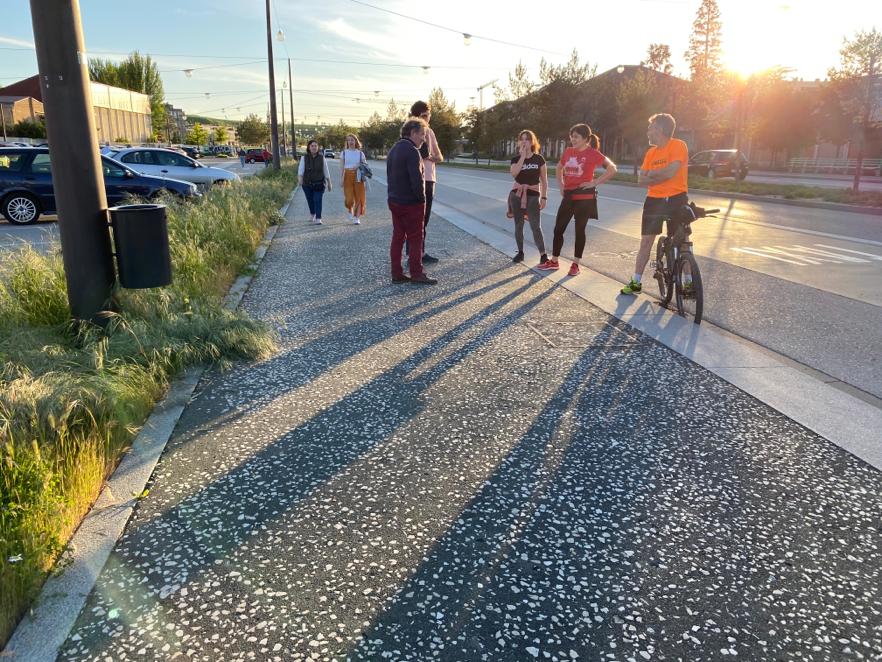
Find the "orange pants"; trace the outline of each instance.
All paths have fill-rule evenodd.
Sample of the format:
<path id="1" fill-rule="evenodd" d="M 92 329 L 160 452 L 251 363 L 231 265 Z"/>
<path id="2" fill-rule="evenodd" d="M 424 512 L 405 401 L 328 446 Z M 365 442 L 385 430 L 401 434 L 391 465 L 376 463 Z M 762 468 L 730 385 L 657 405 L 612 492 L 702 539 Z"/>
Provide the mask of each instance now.
<path id="1" fill-rule="evenodd" d="M 360 216 L 364 214 L 366 209 L 366 200 L 365 183 L 362 181 L 357 181 L 357 169 L 344 169 L 343 186 L 345 203 L 345 207 L 355 216 Z"/>

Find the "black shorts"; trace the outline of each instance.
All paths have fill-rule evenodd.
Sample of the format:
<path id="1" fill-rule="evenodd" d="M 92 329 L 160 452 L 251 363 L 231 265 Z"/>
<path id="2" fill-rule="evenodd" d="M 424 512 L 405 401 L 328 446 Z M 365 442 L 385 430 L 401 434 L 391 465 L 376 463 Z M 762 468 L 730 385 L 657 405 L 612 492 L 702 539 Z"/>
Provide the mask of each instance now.
<path id="1" fill-rule="evenodd" d="M 657 235 L 663 233 L 663 216 L 672 216 L 679 208 L 688 203 L 688 194 L 684 192 L 667 198 L 646 197 L 644 204 L 641 228 L 641 235 Z"/>

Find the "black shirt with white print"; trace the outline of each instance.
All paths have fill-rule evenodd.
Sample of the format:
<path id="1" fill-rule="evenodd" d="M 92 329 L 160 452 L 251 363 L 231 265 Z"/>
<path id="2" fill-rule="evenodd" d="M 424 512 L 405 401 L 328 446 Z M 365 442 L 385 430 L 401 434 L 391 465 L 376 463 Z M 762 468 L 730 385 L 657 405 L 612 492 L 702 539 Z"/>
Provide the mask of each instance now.
<path id="1" fill-rule="evenodd" d="M 540 170 L 542 166 L 546 164 L 546 160 L 539 154 L 532 154 L 529 158 L 524 160 L 522 167 L 515 180 L 518 184 L 537 185 L 540 183 Z M 538 196 L 540 192 L 529 190 L 526 193 L 531 196 Z M 518 156 L 511 159 L 511 164 L 516 164 L 521 158 Z"/>

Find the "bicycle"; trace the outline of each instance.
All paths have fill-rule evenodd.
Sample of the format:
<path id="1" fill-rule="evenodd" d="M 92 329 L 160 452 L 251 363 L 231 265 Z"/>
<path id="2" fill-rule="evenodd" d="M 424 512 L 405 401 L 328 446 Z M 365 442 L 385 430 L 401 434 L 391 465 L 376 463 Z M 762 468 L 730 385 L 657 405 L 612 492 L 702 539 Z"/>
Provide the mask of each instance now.
<path id="1" fill-rule="evenodd" d="M 657 244 L 654 276 L 658 283 L 661 302 L 664 307 L 668 307 L 672 298 L 676 296 L 677 313 L 684 317 L 691 317 L 696 325 L 701 323 L 703 312 L 703 286 L 700 271 L 696 260 L 691 250 L 692 242 L 688 239 L 692 232 L 691 223 L 698 219 L 719 213 L 719 209 L 706 209 L 698 207 L 692 202 L 681 208 L 676 219 L 669 215 L 665 215 L 661 218 L 667 225 L 667 234 L 660 237 Z"/>

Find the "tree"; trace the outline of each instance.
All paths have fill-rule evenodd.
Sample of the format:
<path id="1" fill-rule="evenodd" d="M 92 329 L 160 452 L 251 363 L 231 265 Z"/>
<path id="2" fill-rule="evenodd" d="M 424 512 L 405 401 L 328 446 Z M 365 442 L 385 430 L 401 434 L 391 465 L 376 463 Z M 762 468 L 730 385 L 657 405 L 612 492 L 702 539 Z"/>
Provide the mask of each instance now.
<path id="1" fill-rule="evenodd" d="M 403 122 L 406 118 L 408 114 L 408 109 L 403 107 L 399 107 L 393 98 L 390 98 L 386 113 L 386 120 L 388 121 Z"/>
<path id="2" fill-rule="evenodd" d="M 237 134 L 241 143 L 248 145 L 260 145 L 269 141 L 270 137 L 270 129 L 267 123 L 263 121 L 255 114 L 250 114 L 241 122 L 237 125 Z"/>
<path id="3" fill-rule="evenodd" d="M 555 66 L 547 62 L 543 57 L 540 61 L 540 83 L 545 86 L 557 82 L 562 82 L 572 86 L 578 85 L 595 76 L 596 75 L 597 65 L 591 65 L 587 62 L 584 64 L 580 64 L 578 53 L 574 47 L 567 64 Z"/>
<path id="4" fill-rule="evenodd" d="M 654 43 L 649 45 L 647 52 L 647 59 L 640 64 L 660 72 L 667 74 L 671 74 L 673 70 L 673 66 L 670 61 L 671 57 L 670 47 L 665 44 L 656 44 Z"/>
<path id="5" fill-rule="evenodd" d="M 208 139 L 208 133 L 204 127 L 199 123 L 197 122 L 189 129 L 187 136 L 187 143 L 195 145 L 204 145 Z"/>
<path id="6" fill-rule="evenodd" d="M 693 80 L 704 77 L 712 77 L 721 71 L 721 14 L 716 0 L 702 0 L 694 22 L 687 50 L 685 56 L 689 64 Z"/>
<path id="7" fill-rule="evenodd" d="M 221 125 L 214 128 L 214 142 L 217 144 L 224 144 L 228 141 L 227 128 Z"/>
<path id="8" fill-rule="evenodd" d="M 440 149 L 444 155 L 452 154 L 456 150 L 457 142 L 461 136 L 462 117 L 456 112 L 455 104 L 449 102 L 441 88 L 434 88 L 430 94 L 428 102 L 432 110 L 431 121 L 431 126 L 436 136 Z"/>
<path id="9" fill-rule="evenodd" d="M 635 75 L 621 84 L 617 90 L 616 100 L 619 110 L 619 123 L 623 136 L 630 146 L 634 159 L 634 173 L 637 174 L 638 166 L 640 161 L 641 147 L 647 146 L 646 135 L 648 118 L 664 105 L 663 100 L 664 92 L 657 83 L 655 75 L 643 70 L 638 70 Z"/>
<path id="10" fill-rule="evenodd" d="M 525 96 L 533 92 L 536 87 L 535 83 L 529 79 L 527 70 L 523 63 L 519 61 L 513 72 L 509 73 L 508 78 L 508 88 L 507 90 L 494 83 L 492 87 L 496 103 L 513 99 L 517 99 Z"/>
<path id="11" fill-rule="evenodd" d="M 16 137 L 38 139 L 45 139 L 47 136 L 45 122 L 42 118 L 36 121 L 29 119 L 21 120 L 12 127 L 11 131 L 11 135 Z"/>
<path id="12" fill-rule="evenodd" d="M 91 80 L 112 86 L 119 87 L 144 94 L 150 96 L 152 123 L 154 127 L 162 127 L 165 119 L 164 94 L 162 81 L 157 64 L 152 59 L 149 55 L 143 57 L 137 50 L 118 64 L 108 60 L 103 60 L 96 58 L 90 59 L 88 67 Z"/>
<path id="13" fill-rule="evenodd" d="M 852 40 L 844 39 L 840 54 L 840 68 L 830 68 L 828 74 L 842 101 L 842 109 L 850 118 L 857 131 L 858 141 L 857 165 L 853 182 L 853 191 L 858 192 L 861 179 L 866 141 L 872 128 L 880 123 L 879 114 L 882 108 L 882 34 L 874 28 L 870 30 L 858 32 Z"/>

